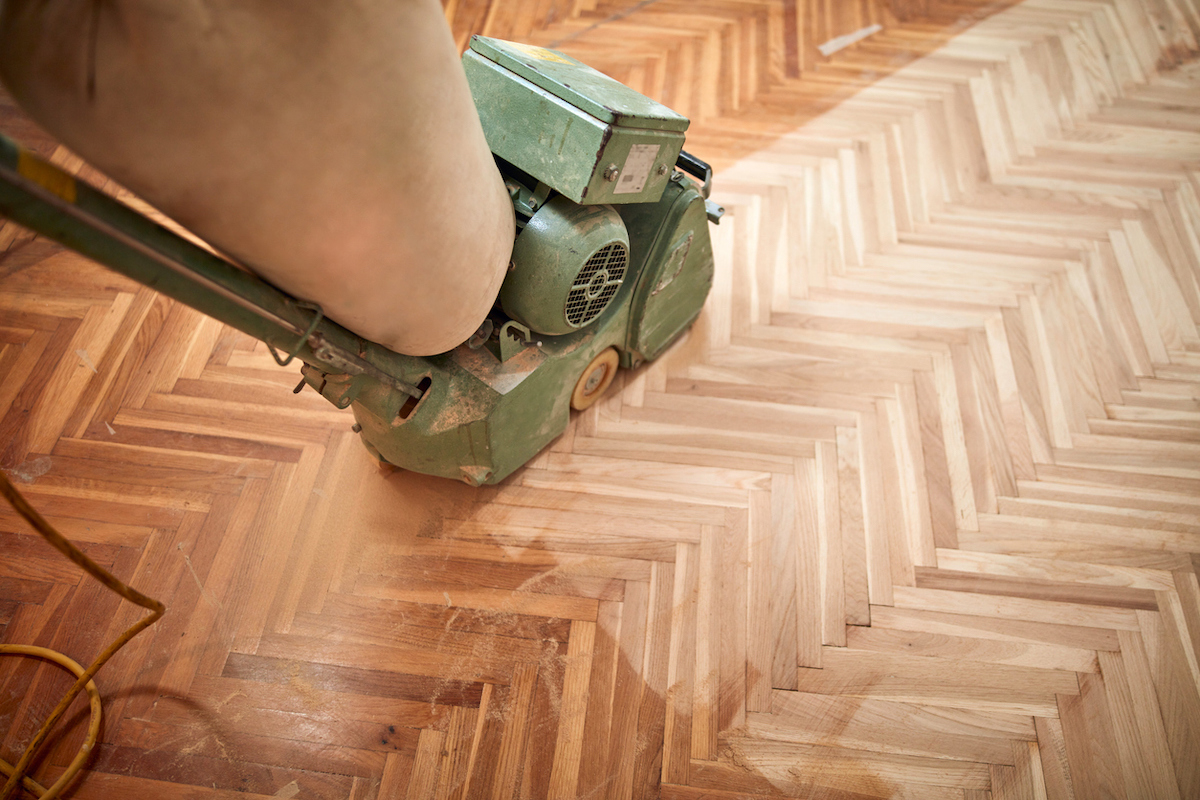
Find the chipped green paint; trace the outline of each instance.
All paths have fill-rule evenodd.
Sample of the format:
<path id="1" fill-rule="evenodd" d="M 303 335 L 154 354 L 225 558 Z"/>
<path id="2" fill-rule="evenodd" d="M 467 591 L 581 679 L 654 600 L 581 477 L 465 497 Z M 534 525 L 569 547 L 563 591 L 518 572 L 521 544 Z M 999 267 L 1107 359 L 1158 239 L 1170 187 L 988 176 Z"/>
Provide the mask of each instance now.
<path id="1" fill-rule="evenodd" d="M 684 141 L 688 119 L 587 66 L 555 51 L 475 36 L 462 61 L 491 151 L 581 205 L 657 202 L 666 187 Z"/>

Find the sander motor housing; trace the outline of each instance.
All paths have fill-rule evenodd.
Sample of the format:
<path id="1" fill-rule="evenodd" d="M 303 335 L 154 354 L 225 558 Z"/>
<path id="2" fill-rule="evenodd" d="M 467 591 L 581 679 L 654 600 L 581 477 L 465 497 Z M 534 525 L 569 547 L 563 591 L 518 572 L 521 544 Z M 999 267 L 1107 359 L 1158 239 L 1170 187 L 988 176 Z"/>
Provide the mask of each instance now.
<path id="1" fill-rule="evenodd" d="M 713 280 L 713 254 L 707 227 L 722 211 L 706 200 L 708 180 L 701 187 L 676 166 L 699 163 L 682 151 L 688 119 L 589 67 L 556 51 L 475 36 L 462 61 L 486 137 L 512 199 L 518 228 L 510 265 L 494 310 L 475 337 L 446 354 L 409 359 L 410 371 L 401 377 L 425 390 L 419 401 L 395 395 L 364 376 L 333 375 L 306 365 L 305 379 L 336 405 L 353 407 L 364 444 L 380 461 L 424 473 L 459 479 L 473 485 L 499 482 L 564 431 L 581 392 L 592 401 L 607 387 L 613 367 L 594 367 L 611 349 L 626 369 L 656 358 L 694 322 L 706 300 Z"/>

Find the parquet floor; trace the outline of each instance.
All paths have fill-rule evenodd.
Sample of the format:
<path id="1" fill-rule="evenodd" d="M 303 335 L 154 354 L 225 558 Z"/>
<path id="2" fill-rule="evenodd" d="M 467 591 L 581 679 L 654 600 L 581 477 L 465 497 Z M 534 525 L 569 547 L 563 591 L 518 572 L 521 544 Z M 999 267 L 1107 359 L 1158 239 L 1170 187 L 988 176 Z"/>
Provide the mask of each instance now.
<path id="1" fill-rule="evenodd" d="M 665 0 L 579 7 L 506 24 L 533 43 L 554 43 L 696 117 L 688 148 L 722 165 L 714 194 L 730 212 L 714 231 L 718 282 L 697 327 L 660 361 L 629 375 L 551 447 L 502 486 L 480 490 L 406 473 L 378 474 L 341 413 L 310 393 L 291 395 L 296 378 L 252 341 L 8 224 L 0 232 L 0 461 L 30 499 L 96 559 L 169 607 L 168 615 L 109 664 L 99 681 L 107 703 L 103 739 L 75 798 L 629 798 L 955 798 L 1200 798 L 1200 1 L 1192 0 L 1029 0 L 1010 9 L 960 2 L 879 11 L 886 30 L 829 60 L 804 61 L 796 22 L 814 3 Z M 135 617 L 0 510 L 0 618 L 5 642 L 47 644 L 85 661 Z M 25 660 L 0 659 L 0 737 L 7 756 L 29 736 L 67 682 Z M 79 715 L 40 767 L 49 776 L 67 762 L 83 732 Z M 4 129 L 50 152 L 55 145 L 8 108 Z M 493 5 L 458 0 L 447 11 L 503 24 Z M 998 12 L 965 31 L 957 21 Z"/>

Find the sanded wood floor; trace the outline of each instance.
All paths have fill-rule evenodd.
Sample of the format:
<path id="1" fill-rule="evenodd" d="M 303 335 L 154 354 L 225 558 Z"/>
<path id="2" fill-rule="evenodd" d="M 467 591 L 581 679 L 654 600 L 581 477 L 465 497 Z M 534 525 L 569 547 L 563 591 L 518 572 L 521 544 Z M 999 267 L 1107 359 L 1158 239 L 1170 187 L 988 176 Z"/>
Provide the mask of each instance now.
<path id="1" fill-rule="evenodd" d="M 814 32 L 822 3 L 740 0 L 503 4 L 450 2 L 456 36 L 472 29 L 560 47 L 696 118 L 687 149 L 722 166 L 713 194 L 729 211 L 715 232 L 717 286 L 696 328 L 660 361 L 627 375 L 548 450 L 501 486 L 482 490 L 406 473 L 379 474 L 341 413 L 310 392 L 290 394 L 297 377 L 251 340 L 7 223 L 0 230 L 0 462 L 33 503 L 100 562 L 170 607 L 166 617 L 111 662 L 99 679 L 107 713 L 103 739 L 75 798 L 820 798 L 825 799 L 1200 798 L 1200 47 L 1198 0 L 1028 0 L 1023 3 L 823 3 L 847 17 Z M 5 642 L 46 644 L 86 661 L 140 612 L 114 602 L 0 508 L 0 622 Z M 24 660 L 0 659 L 0 737 L 10 759 L 67 683 Z M 87 176 L 97 177 L 5 105 L 1 127 Z M 879 21 L 885 30 L 826 61 L 813 44 Z M 83 734 L 80 714 L 40 768 L 44 777 L 62 769 Z"/>

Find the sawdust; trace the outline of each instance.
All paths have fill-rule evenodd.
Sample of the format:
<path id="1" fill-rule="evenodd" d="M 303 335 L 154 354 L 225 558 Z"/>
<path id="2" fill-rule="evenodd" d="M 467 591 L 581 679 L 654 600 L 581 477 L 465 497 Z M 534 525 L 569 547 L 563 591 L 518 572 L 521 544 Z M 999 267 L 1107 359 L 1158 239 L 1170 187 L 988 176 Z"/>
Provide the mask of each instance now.
<path id="1" fill-rule="evenodd" d="M 447 390 L 447 395 L 440 405 L 437 415 L 430 418 L 427 422 L 431 434 L 442 433 L 483 419 L 489 411 L 488 398 L 473 395 L 457 382 L 451 382 Z"/>
<path id="2" fill-rule="evenodd" d="M 297 781 L 293 780 L 273 794 L 272 797 L 281 799 L 282 800 L 289 800 L 299 794 L 300 790 Z"/>
<path id="3" fill-rule="evenodd" d="M 200 739 L 195 740 L 191 745 L 184 746 L 177 751 L 177 761 L 183 764 L 183 757 L 188 756 L 193 756 L 202 753 L 206 748 L 206 744 L 211 740 L 213 744 L 219 752 L 221 758 L 227 761 L 233 761 L 225 742 L 222 739 L 219 733 L 214 731 Z"/>
<path id="4" fill-rule="evenodd" d="M 77 356 L 81 359 L 82 364 L 88 367 L 94 374 L 98 374 L 98 371 L 95 365 L 90 358 L 89 355 L 85 349 L 77 349 L 75 352 Z"/>
<path id="5" fill-rule="evenodd" d="M 476 670 L 472 669 L 472 664 L 495 659 L 499 655 L 503 655 L 490 637 L 478 636 L 473 638 L 468 655 L 459 660 L 453 675 L 442 678 L 435 688 L 429 699 L 431 711 L 435 711 L 438 701 L 454 686 L 463 680 L 479 681 L 484 677 Z M 513 627 L 517 620 L 516 615 L 509 612 L 479 609 L 471 611 L 487 623 L 488 629 L 499 630 Z M 460 637 L 454 625 L 467 609 L 458 606 L 445 620 L 439 639 L 439 643 L 451 643 Z M 447 591 L 443 593 L 449 608 L 451 599 Z"/>
<path id="6" fill-rule="evenodd" d="M 578 571 L 580 564 L 548 565 L 506 592 L 498 603 L 481 608 L 469 601 L 470 588 L 445 582 L 427 602 L 443 611 L 436 628 L 428 629 L 428 646 L 431 650 L 455 654 L 441 671 L 424 697 L 431 712 L 444 720 L 445 704 L 462 695 L 463 682 L 496 681 L 489 674 L 491 665 L 513 667 L 512 642 L 515 635 L 530 645 L 528 659 L 537 670 L 537 703 L 548 717 L 558 719 L 563 705 L 562 686 L 568 664 L 562 644 L 547 634 L 530 639 L 524 595 L 547 592 L 546 581 L 560 584 L 571 581 L 571 571 Z M 410 473 L 401 473 L 376 480 L 372 472 L 359 487 L 341 525 L 349 536 L 348 551 L 399 550 L 409 542 L 435 540 L 444 535 L 444 520 L 472 519 L 481 501 L 478 489 Z M 486 720 L 501 724 L 511 721 L 512 707 L 495 701 L 480 711 Z M 455 555 L 449 551 L 439 559 L 447 570 Z M 298 679 L 291 682 L 298 693 L 306 693 L 309 689 Z"/>
<path id="7" fill-rule="evenodd" d="M 180 747 L 178 751 L 178 755 L 193 756 L 200 752 L 209 738 L 213 738 L 210 736 L 195 740 L 191 744 Z"/>
<path id="8" fill-rule="evenodd" d="M 856 765 L 845 762 L 812 761 L 804 768 L 779 762 L 778 757 L 764 755 L 755 751 L 758 740 L 752 737 L 745 726 L 739 726 L 721 734 L 722 745 L 718 757 L 719 761 L 744 773 L 764 780 L 776 790 L 786 795 L 819 798 L 841 796 L 847 792 L 874 797 L 894 797 L 900 787 L 878 775 L 872 774 L 864 768 L 868 766 L 865 762 Z"/>
<path id="9" fill-rule="evenodd" d="M 300 664 L 295 663 L 290 667 L 288 682 L 288 687 L 304 699 L 313 710 L 318 710 L 324 705 L 324 700 L 320 691 L 309 681 L 300 674 Z"/>
<path id="10" fill-rule="evenodd" d="M 563 682 L 570 657 L 559 651 L 560 643 L 552 639 L 544 638 L 537 641 L 541 646 L 541 654 L 537 662 L 538 683 L 548 691 L 546 697 L 555 718 L 561 715 Z M 487 634 L 473 637 L 469 655 L 459 662 L 464 667 L 460 674 L 474 680 L 483 678 L 476 670 L 472 676 L 471 664 L 492 662 L 506 659 L 505 645 Z M 472 613 L 485 624 L 486 629 L 498 635 L 519 627 L 522 614 L 503 606 L 493 609 L 471 609 Z M 515 597 L 560 572 L 560 565 L 555 566 L 527 579 L 510 592 L 508 603 L 515 603 Z M 444 623 L 441 639 L 444 643 L 451 637 L 457 637 L 454 625 L 466 609 L 457 607 Z M 438 700 L 459 678 L 444 678 L 430 698 L 431 709 Z M 444 593 L 448 602 L 450 594 Z"/>
<path id="11" fill-rule="evenodd" d="M 47 455 L 26 461 L 14 468 L 3 470 L 14 482 L 25 484 L 34 483 L 37 479 L 51 470 L 53 461 Z"/>
<path id="12" fill-rule="evenodd" d="M 219 600 L 205 587 L 193 565 L 189 555 L 183 551 L 183 542 L 177 544 L 177 548 L 184 560 L 185 564 L 204 598 L 209 602 L 216 606 L 217 610 L 223 610 L 223 606 Z"/>

